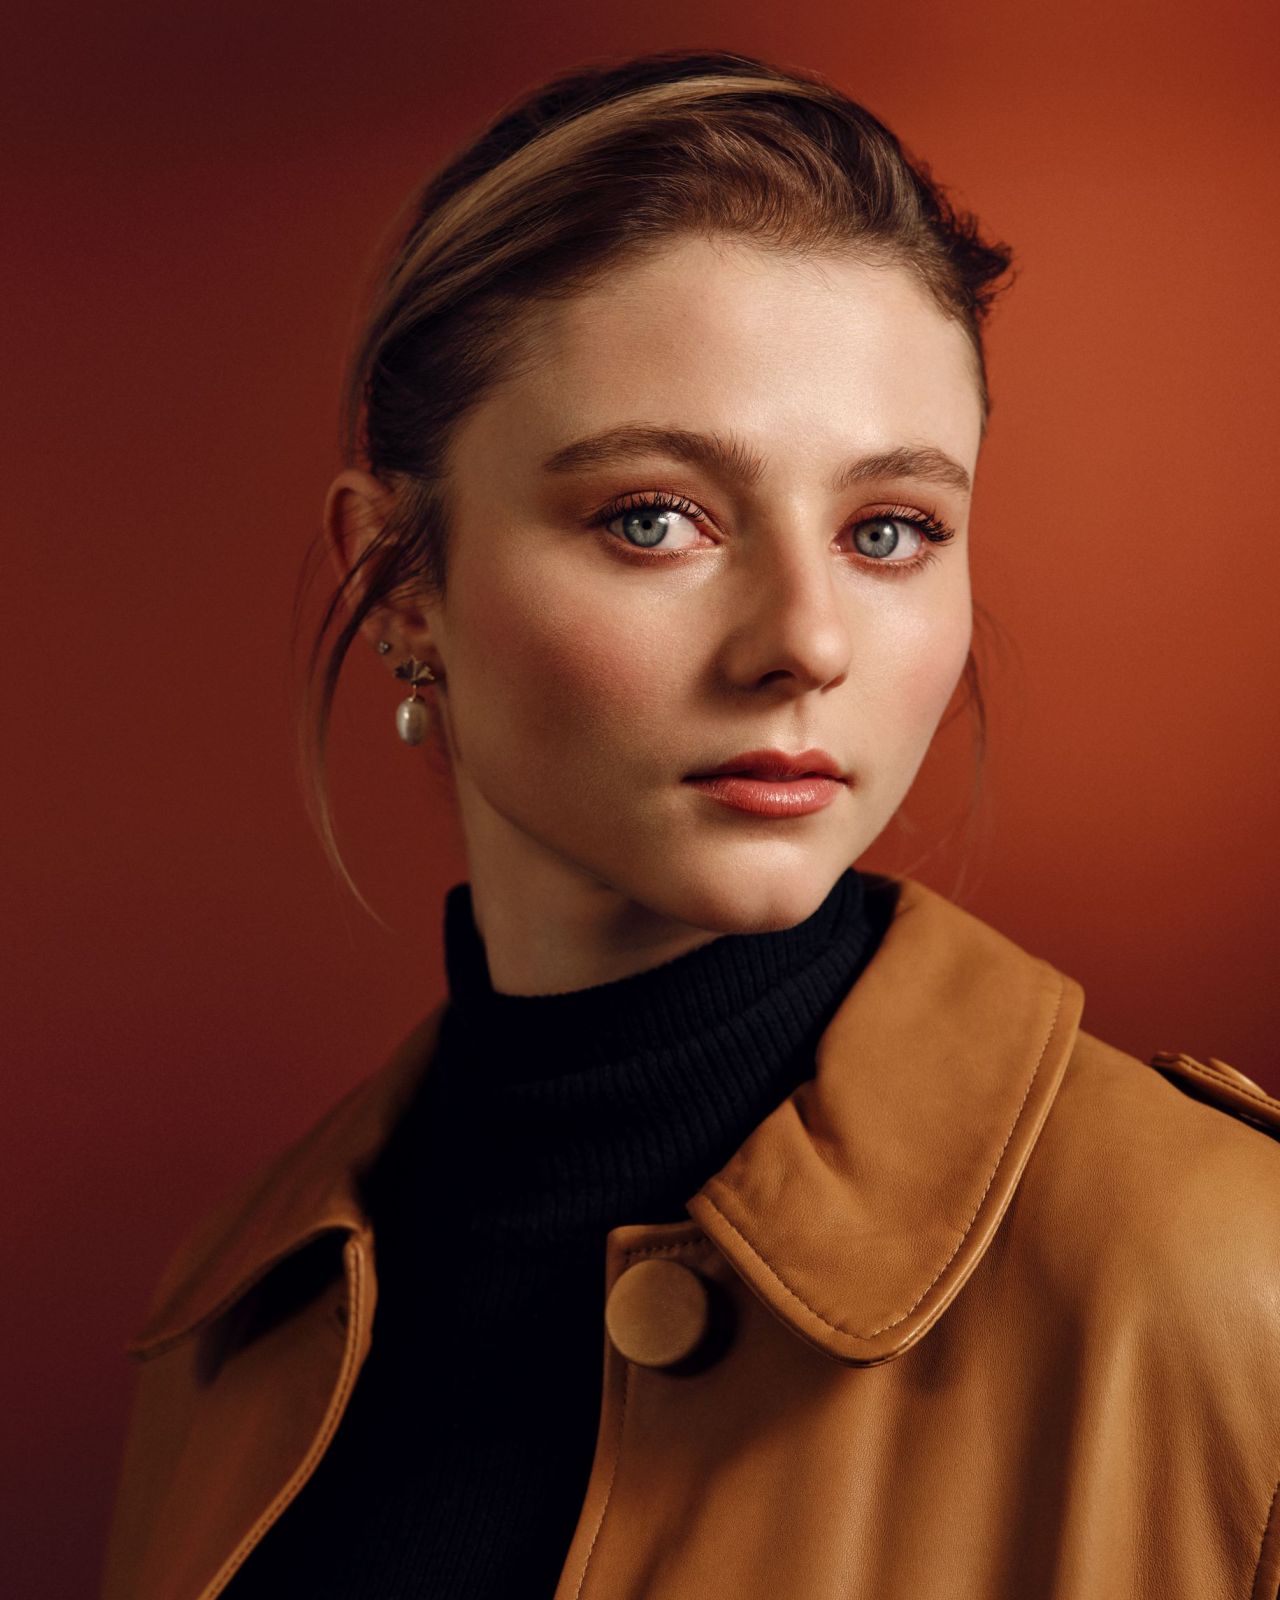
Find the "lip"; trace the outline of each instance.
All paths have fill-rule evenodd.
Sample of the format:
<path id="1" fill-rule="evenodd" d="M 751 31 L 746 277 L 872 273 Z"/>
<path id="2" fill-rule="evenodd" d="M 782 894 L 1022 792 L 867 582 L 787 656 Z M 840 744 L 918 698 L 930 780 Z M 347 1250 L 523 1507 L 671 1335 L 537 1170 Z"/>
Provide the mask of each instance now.
<path id="1" fill-rule="evenodd" d="M 802 816 L 824 808 L 834 800 L 844 786 L 841 780 L 827 775 L 813 774 L 785 779 L 773 779 L 731 773 L 687 778 L 684 782 L 719 803 L 758 817 L 781 818 Z"/>
<path id="2" fill-rule="evenodd" d="M 757 749 L 744 752 L 716 766 L 688 775 L 689 779 L 699 780 L 721 775 L 729 775 L 768 780 L 792 780 L 810 776 L 819 776 L 846 782 L 847 776 L 828 752 L 819 748 L 812 748 L 793 754 L 775 749 Z"/>

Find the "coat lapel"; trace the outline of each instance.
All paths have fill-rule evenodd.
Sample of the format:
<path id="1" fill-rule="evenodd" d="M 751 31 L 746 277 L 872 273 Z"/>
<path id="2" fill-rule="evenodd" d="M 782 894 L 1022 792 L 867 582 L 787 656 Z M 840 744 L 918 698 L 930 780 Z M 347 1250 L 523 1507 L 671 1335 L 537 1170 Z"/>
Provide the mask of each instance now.
<path id="1" fill-rule="evenodd" d="M 863 1365 L 882 1362 L 908 1349 L 931 1327 L 970 1276 L 1005 1213 L 1061 1082 L 1084 1004 L 1081 986 L 942 897 L 906 879 L 887 936 L 819 1041 L 815 1074 L 769 1115 L 728 1162 L 687 1204 L 690 1214 L 765 1303 L 798 1334 L 840 1362 Z"/>

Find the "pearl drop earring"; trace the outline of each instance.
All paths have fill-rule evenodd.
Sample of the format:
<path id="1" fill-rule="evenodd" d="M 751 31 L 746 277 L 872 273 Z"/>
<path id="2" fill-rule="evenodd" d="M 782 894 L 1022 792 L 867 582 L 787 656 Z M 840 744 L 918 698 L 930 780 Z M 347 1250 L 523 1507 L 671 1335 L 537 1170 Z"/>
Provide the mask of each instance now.
<path id="1" fill-rule="evenodd" d="M 396 725 L 399 736 L 407 745 L 416 746 L 423 742 L 430 727 L 430 706 L 417 695 L 420 684 L 436 681 L 436 675 L 430 666 L 411 657 L 409 661 L 394 668 L 395 676 L 411 683 L 412 689 L 411 695 L 399 703 L 396 714 Z"/>

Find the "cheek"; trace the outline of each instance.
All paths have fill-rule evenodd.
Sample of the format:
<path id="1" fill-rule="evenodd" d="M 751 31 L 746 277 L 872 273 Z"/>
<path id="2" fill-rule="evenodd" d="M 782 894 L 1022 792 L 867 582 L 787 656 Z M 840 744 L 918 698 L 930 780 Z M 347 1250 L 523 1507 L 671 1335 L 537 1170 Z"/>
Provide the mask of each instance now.
<path id="1" fill-rule="evenodd" d="M 883 679 L 882 713 L 899 730 L 902 740 L 914 747 L 929 743 L 961 678 L 970 645 L 972 630 L 971 612 L 966 598 L 964 603 L 927 616 L 902 618 L 885 650 L 894 667 Z"/>
<path id="2" fill-rule="evenodd" d="M 618 616 L 603 602 L 600 589 L 566 584 L 563 570 L 543 581 L 531 563 L 516 573 L 490 569 L 481 583 L 469 582 L 455 633 L 467 651 L 455 678 L 466 702 L 454 704 L 461 754 L 476 753 L 487 728 L 502 742 L 502 763 L 517 762 L 525 771 L 554 765 L 563 777 L 573 764 L 597 774 L 607 768 L 600 758 L 607 748 L 616 759 L 633 743 L 639 759 L 652 742 L 643 736 L 646 724 L 661 716 L 678 690 L 680 671 L 670 630 L 656 610 L 650 618 L 633 607 Z"/>
<path id="3" fill-rule="evenodd" d="M 920 651 L 908 673 L 908 690 L 913 707 L 922 719 L 936 723 L 942 716 L 961 676 L 969 649 L 970 631 L 968 625 L 955 625 L 940 638 L 936 636 L 931 640 L 929 649 Z"/>

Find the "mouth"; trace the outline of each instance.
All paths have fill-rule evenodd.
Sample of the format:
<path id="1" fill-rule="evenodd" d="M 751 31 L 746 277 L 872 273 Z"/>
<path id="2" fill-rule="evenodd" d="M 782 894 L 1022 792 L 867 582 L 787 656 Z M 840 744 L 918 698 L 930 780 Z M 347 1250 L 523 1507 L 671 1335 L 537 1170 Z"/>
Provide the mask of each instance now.
<path id="1" fill-rule="evenodd" d="M 756 819 L 785 819 L 802 817 L 827 808 L 850 781 L 850 774 L 842 769 L 830 753 L 817 747 L 792 753 L 778 749 L 757 749 L 741 752 L 713 768 L 686 776 L 685 782 L 712 803 Z"/>

